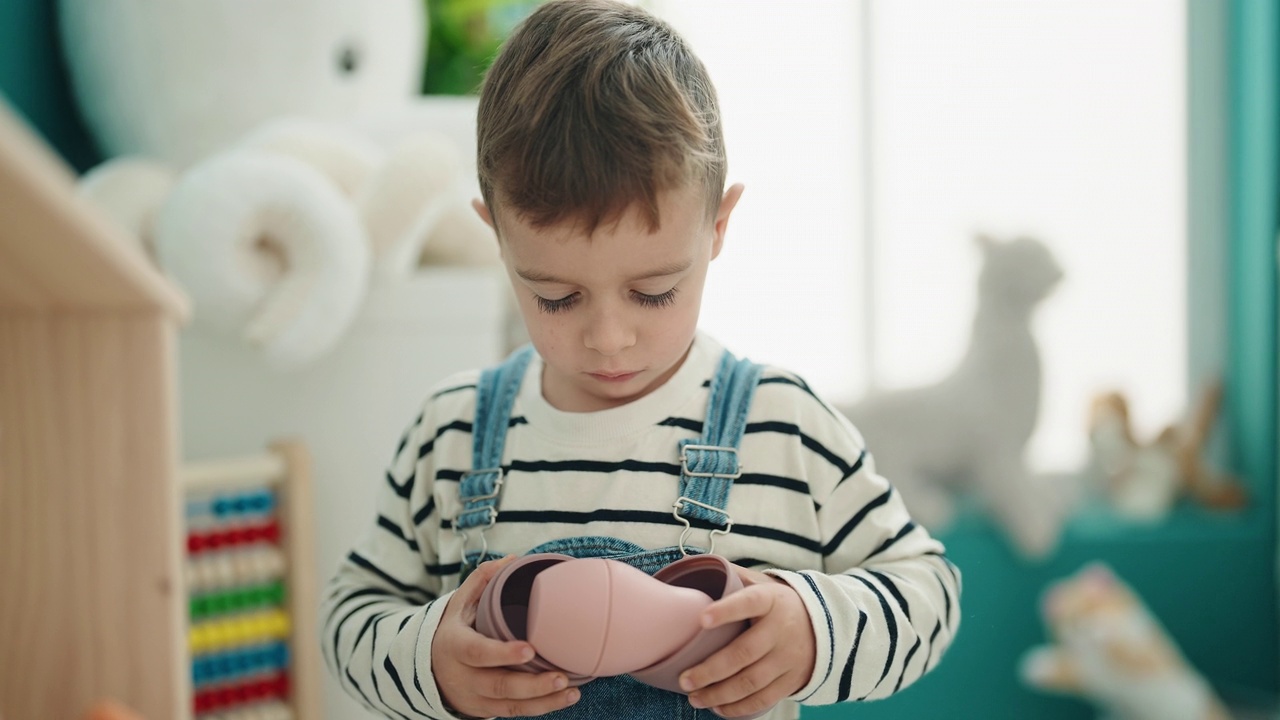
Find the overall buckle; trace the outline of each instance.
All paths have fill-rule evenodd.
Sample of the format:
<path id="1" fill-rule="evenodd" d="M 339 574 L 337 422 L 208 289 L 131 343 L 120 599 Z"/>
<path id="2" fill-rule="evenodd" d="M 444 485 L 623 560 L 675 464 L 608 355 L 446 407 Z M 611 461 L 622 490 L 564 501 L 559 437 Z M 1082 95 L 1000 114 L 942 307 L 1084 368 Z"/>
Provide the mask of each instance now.
<path id="1" fill-rule="evenodd" d="M 725 520 L 723 529 L 718 528 L 710 530 L 709 537 L 710 544 L 708 552 L 713 554 L 716 534 L 726 535 L 731 532 L 733 524 L 732 517 L 725 510 L 692 499 L 686 496 L 681 496 L 673 504 L 673 516 L 683 524 L 684 528 L 681 533 L 678 545 L 683 557 L 689 555 L 684 544 L 692 528 L 688 519 L 679 514 L 685 503 L 695 506 L 723 515 Z"/>
<path id="2" fill-rule="evenodd" d="M 737 449 L 733 447 L 705 445 L 687 444 L 681 448 L 680 458 L 682 474 L 689 477 L 717 478 L 722 479 L 735 480 L 742 475 L 742 465 L 737 460 Z M 731 473 L 703 472 L 696 472 L 690 469 L 689 464 L 690 458 L 688 452 L 690 450 L 710 452 L 728 452 L 734 454 L 736 470 Z M 715 507 L 710 509 L 717 510 Z"/>
<path id="3" fill-rule="evenodd" d="M 472 535 L 470 531 L 475 529 L 480 542 L 480 553 L 479 558 L 483 559 L 488 552 L 486 531 L 495 525 L 498 512 L 495 505 L 487 505 L 465 509 L 467 504 L 495 499 L 500 495 L 505 479 L 505 470 L 501 467 L 463 471 L 461 479 L 464 483 L 468 476 L 492 473 L 497 475 L 492 492 L 480 495 L 462 495 L 460 481 L 460 499 L 464 508 L 454 516 L 452 530 L 462 538 L 461 559 L 462 574 L 465 577 L 471 564 L 466 556 Z M 484 523 L 460 528 L 461 518 L 484 512 L 487 516 Z"/>

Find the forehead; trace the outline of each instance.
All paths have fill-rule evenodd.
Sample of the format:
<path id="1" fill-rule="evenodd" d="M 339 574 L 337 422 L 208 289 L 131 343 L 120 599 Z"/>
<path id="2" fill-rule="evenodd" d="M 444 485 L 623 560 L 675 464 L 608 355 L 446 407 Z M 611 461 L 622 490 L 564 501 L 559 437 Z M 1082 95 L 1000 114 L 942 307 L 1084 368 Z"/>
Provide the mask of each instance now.
<path id="1" fill-rule="evenodd" d="M 649 261 L 677 254 L 689 255 L 706 236 L 711 227 L 702 193 L 681 190 L 661 193 L 658 198 L 659 223 L 657 228 L 652 228 L 643 209 L 634 204 L 618 217 L 589 230 L 582 222 L 573 219 L 543 227 L 534 225 L 517 212 L 503 211 L 501 202 L 494 216 L 504 248 L 517 262 L 517 269 L 544 269 L 545 265 L 561 262 L 565 256 L 609 261 L 613 263 Z"/>

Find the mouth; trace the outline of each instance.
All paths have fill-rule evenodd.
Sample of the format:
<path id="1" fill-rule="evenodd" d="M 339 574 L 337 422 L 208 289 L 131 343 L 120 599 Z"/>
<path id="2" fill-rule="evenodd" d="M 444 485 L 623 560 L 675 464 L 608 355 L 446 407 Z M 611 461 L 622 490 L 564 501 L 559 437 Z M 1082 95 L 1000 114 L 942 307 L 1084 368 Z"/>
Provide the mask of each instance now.
<path id="1" fill-rule="evenodd" d="M 619 383 L 624 382 L 636 376 L 640 373 L 637 370 L 636 372 L 616 373 L 587 373 L 593 378 L 599 381 L 609 383 Z"/>

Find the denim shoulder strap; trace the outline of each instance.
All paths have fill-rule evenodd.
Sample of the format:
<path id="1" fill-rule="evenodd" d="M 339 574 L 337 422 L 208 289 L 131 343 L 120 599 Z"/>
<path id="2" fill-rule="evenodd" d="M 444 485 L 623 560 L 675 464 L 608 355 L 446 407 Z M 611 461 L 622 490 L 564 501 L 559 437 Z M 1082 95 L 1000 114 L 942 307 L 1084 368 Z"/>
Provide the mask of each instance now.
<path id="1" fill-rule="evenodd" d="M 726 350 L 711 381 L 710 394 L 702 435 L 699 439 L 687 439 L 680 442 L 681 477 L 679 498 L 674 505 L 677 518 L 684 521 L 697 520 L 725 526 L 719 533 L 727 532 L 731 526 L 731 518 L 724 511 L 733 482 L 742 472 L 737 451 L 744 433 L 748 414 L 756 386 L 763 367 L 746 359 L 738 359 Z"/>
<path id="2" fill-rule="evenodd" d="M 462 474 L 459 490 L 462 507 L 453 523 L 454 530 L 464 530 L 479 526 L 489 527 L 496 521 L 497 503 L 503 481 L 504 472 L 501 466 L 504 446 L 511 411 L 525 373 L 534 351 L 532 345 L 525 345 L 514 352 L 501 364 L 483 370 L 477 386 L 476 408 L 472 431 L 473 437 L 472 468 Z"/>

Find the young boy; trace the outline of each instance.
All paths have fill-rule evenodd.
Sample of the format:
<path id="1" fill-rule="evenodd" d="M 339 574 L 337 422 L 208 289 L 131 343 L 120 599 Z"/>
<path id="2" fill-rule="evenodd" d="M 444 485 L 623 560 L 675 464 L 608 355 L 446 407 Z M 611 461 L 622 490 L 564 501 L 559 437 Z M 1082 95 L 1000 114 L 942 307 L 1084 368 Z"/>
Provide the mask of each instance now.
<path id="1" fill-rule="evenodd" d="M 324 596 L 323 643 L 328 664 L 348 692 L 386 718 L 532 716 L 550 713 L 563 718 L 706 718 L 766 713 L 771 720 L 798 717 L 798 706 L 886 697 L 934 668 L 958 628 L 960 580 L 938 542 L 912 522 L 888 481 L 878 476 L 856 430 L 792 373 L 737 361 L 696 326 L 708 263 L 718 255 L 742 185 L 725 188 L 726 161 L 715 92 L 702 64 L 668 26 L 637 8 L 607 0 L 556 0 L 540 7 L 512 34 L 487 75 L 478 113 L 478 164 L 483 198 L 476 210 L 493 227 L 535 351 L 519 352 L 498 371 L 461 373 L 438 386 L 400 442 L 379 493 L 377 524 L 342 564 Z M 478 598 L 508 556 L 542 551 L 619 559 L 651 573 L 688 553 L 709 549 L 736 563 L 746 588 L 708 606 L 700 618 L 705 628 L 749 619 L 750 630 L 680 677 L 686 695 L 653 688 L 623 674 L 571 688 L 563 672 L 529 673 L 508 669 L 533 657 L 529 643 L 492 640 L 473 630 Z"/>

